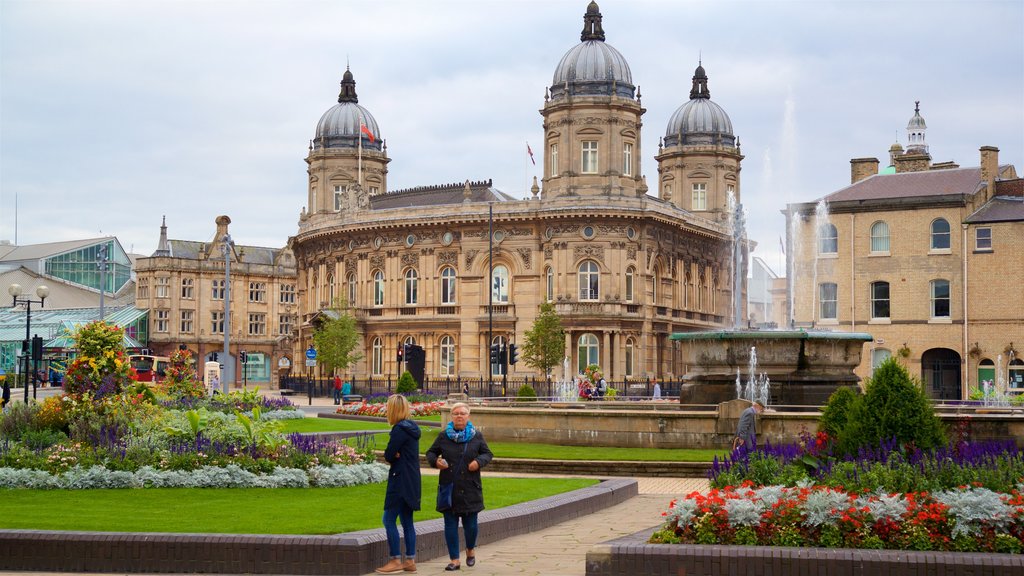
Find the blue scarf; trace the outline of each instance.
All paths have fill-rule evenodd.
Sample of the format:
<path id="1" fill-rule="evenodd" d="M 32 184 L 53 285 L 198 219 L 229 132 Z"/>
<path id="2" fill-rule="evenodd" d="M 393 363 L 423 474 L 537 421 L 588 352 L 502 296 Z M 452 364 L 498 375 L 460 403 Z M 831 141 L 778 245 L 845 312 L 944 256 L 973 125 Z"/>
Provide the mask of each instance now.
<path id="1" fill-rule="evenodd" d="M 445 430 L 447 437 L 457 443 L 464 443 L 469 441 L 476 433 L 475 428 L 470 420 L 464 429 L 460 431 L 455 430 L 452 422 L 449 422 Z"/>

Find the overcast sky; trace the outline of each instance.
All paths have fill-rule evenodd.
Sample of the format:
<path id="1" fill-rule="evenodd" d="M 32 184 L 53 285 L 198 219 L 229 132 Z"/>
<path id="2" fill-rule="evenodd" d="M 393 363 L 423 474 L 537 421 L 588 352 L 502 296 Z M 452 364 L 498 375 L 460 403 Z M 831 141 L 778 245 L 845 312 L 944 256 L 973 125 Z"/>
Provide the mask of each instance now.
<path id="1" fill-rule="evenodd" d="M 305 154 L 320 116 L 335 103 L 346 62 L 350 63 L 361 104 L 373 114 L 389 147 L 389 189 L 489 179 L 502 191 L 525 198 L 528 181 L 542 169 L 528 164 L 524 143 L 541 149 L 544 93 L 563 54 L 578 43 L 587 0 L 277 1 L 94 1 L 0 0 L 0 239 L 27 244 L 115 235 L 128 251 L 149 255 L 156 249 L 162 215 L 166 215 L 170 238 L 209 241 L 220 213 L 232 217 L 231 233 L 238 244 L 280 247 L 297 231 L 297 218 L 306 201 Z M 886 166 L 889 145 L 906 142 L 906 126 L 919 99 L 933 160 L 978 166 L 980 146 L 998 146 L 1001 160 L 1024 174 L 1024 1 L 672 1 L 601 0 L 607 42 L 626 56 L 646 110 L 642 138 L 643 171 L 655 192 L 657 145 L 674 110 L 687 101 L 694 69 L 702 56 L 713 101 L 725 108 L 742 143 L 741 193 L 757 255 L 778 271 L 786 203 L 812 201 L 849 184 L 851 157 L 878 157 Z"/>

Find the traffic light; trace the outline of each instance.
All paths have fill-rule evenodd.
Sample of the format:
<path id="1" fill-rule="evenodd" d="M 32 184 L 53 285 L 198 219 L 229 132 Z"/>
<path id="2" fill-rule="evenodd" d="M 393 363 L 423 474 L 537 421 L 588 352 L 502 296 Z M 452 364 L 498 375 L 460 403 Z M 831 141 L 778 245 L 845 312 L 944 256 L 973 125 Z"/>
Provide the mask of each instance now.
<path id="1" fill-rule="evenodd" d="M 403 353 L 404 357 L 407 362 L 410 360 L 411 345 L 407 343 L 403 345 Z"/>
<path id="2" fill-rule="evenodd" d="M 398 347 L 397 354 L 397 360 L 398 362 L 402 362 L 404 357 L 404 345 Z"/>
<path id="3" fill-rule="evenodd" d="M 515 365 L 518 360 L 518 353 L 517 346 L 513 343 L 509 345 L 508 352 L 508 363 L 511 365 Z"/>
<path id="4" fill-rule="evenodd" d="M 492 344 L 490 348 L 490 361 L 491 365 L 501 365 L 501 346 L 498 344 Z"/>
<path id="5" fill-rule="evenodd" d="M 241 351 L 240 354 L 240 361 L 242 364 L 246 364 L 248 360 L 248 356 L 246 351 Z"/>
<path id="6" fill-rule="evenodd" d="M 218 360 L 219 355 L 218 352 L 213 352 L 212 355 L 212 361 L 217 362 Z"/>

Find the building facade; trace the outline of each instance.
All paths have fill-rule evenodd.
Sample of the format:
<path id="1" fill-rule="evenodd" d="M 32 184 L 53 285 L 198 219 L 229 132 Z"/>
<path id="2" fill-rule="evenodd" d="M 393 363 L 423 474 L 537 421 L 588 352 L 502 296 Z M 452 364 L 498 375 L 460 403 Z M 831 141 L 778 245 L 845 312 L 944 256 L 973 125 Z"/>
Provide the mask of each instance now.
<path id="1" fill-rule="evenodd" d="M 149 336 L 145 344 L 154 354 L 168 356 L 182 345 L 191 350 L 195 358 L 207 361 L 218 360 L 224 367 L 228 381 L 273 384 L 293 369 L 292 353 L 298 306 L 297 302 L 295 261 L 290 249 L 225 244 L 231 219 L 226 216 L 218 216 L 213 242 L 203 242 L 168 239 L 166 222 L 162 223 L 158 248 L 153 255 L 136 261 L 136 307 L 149 313 Z M 229 355 L 223 358 L 225 328 L 229 329 Z M 240 351 L 246 351 L 248 358 L 244 368 L 238 361 Z M 230 287 L 227 283 L 225 257 L 230 258 Z M 230 313 L 230 319 L 225 316 L 226 307 Z"/>
<path id="2" fill-rule="evenodd" d="M 488 376 L 499 372 L 487 354 L 492 343 L 522 342 L 544 301 L 553 303 L 566 329 L 565 346 L 573 374 L 589 364 L 599 364 L 611 380 L 669 378 L 683 373 L 678 351 L 667 339 L 670 333 L 732 326 L 730 202 L 740 199 L 740 150 L 728 116 L 711 98 L 705 69 L 697 66 L 690 95 L 669 120 L 658 151 L 657 196 L 651 195 L 640 169 L 643 106 L 626 59 L 606 41 L 599 6 L 592 1 L 586 11 L 580 41 L 558 61 L 541 110 L 544 137 L 541 180 L 534 182 L 531 199 L 515 199 L 495 189 L 489 180 L 391 191 L 386 184 L 390 161 L 380 122 L 359 102 L 352 73 L 346 69 L 338 102 L 321 117 L 306 158 L 308 169 L 307 208 L 302 211 L 297 234 L 290 241 L 297 263 L 299 329 L 294 355 L 310 345 L 314 318 L 334 302 L 345 301 L 358 321 L 364 358 L 350 371 L 359 378 L 397 375 L 396 352 L 403 343 L 416 343 L 426 350 L 426 372 L 431 378 Z M 541 375 L 520 362 L 511 375 Z"/>
<path id="3" fill-rule="evenodd" d="M 788 205 L 789 243 L 786 275 L 792 278 L 793 320 L 799 326 L 871 333 L 875 338 L 856 373 L 865 379 L 883 359 L 897 354 L 923 382 L 930 397 L 962 400 L 985 379 L 1024 392 L 1024 365 L 1018 351 L 1024 341 L 1024 185 L 1012 165 L 999 165 L 997 148 L 986 146 L 980 148 L 980 167 L 962 168 L 952 162 L 933 163 L 925 137 L 926 125 L 917 106 L 907 128 L 908 148 L 895 144 L 890 149 L 890 166 L 879 172 L 879 160 L 872 158 L 851 159 L 851 185 L 812 203 Z"/>

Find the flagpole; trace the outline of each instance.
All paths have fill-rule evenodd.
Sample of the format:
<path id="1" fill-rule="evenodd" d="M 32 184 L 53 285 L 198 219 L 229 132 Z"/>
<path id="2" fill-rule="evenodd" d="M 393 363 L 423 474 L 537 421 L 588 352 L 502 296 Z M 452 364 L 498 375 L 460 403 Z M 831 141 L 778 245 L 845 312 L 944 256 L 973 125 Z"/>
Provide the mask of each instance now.
<path id="1" fill-rule="evenodd" d="M 362 135 L 363 137 L 362 129 L 364 125 L 364 119 L 360 113 L 359 118 L 360 126 L 357 134 L 358 142 L 358 174 L 357 179 L 360 191 L 362 188 Z"/>
<path id="2" fill-rule="evenodd" d="M 529 176 L 528 172 L 529 170 L 529 166 L 524 158 L 524 198 L 530 198 L 529 187 Z M 527 140 L 526 143 L 527 149 L 529 152 L 530 148 Z"/>

